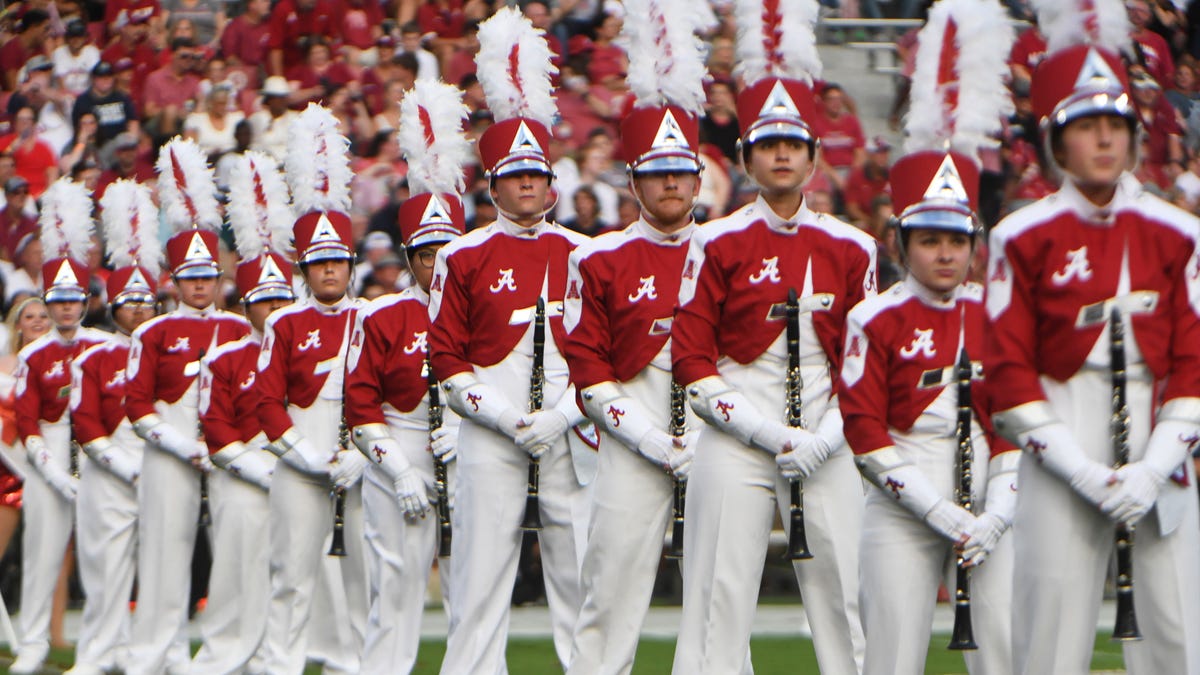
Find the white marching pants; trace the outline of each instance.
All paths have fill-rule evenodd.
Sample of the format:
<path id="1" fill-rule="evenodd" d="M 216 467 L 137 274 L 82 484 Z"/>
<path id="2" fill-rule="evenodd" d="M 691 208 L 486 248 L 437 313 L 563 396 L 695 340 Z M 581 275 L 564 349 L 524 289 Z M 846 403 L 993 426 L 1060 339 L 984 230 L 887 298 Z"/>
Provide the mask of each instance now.
<path id="1" fill-rule="evenodd" d="M 1015 564 L 1013 632 L 1016 673 L 1078 675 L 1089 672 L 1105 578 L 1114 549 L 1115 525 L 1095 507 L 1084 501 L 1068 485 L 1033 461 L 1020 462 L 1019 489 L 1014 528 Z M 1181 524 L 1165 536 L 1161 533 L 1157 506 L 1135 527 L 1133 561 L 1136 618 L 1145 640 L 1123 644 L 1126 667 L 1131 675 L 1200 674 L 1200 538 L 1200 515 L 1194 491 L 1196 478 L 1191 460 L 1185 462 L 1189 486 L 1184 488 L 1168 480 L 1158 500 L 1184 498 L 1187 504 Z M 1084 369 L 1064 383 L 1041 379 L 1047 400 L 1089 457 L 1106 465 L 1114 462 L 1109 422 L 1111 406 L 1111 376 L 1107 370 Z M 1150 432 L 1151 386 L 1131 368 L 1126 397 L 1131 418 L 1129 443 L 1133 460 L 1142 456 Z"/>
<path id="2" fill-rule="evenodd" d="M 605 434 L 601 439 L 598 474 L 592 485 L 593 497 L 587 547 L 583 563 L 582 584 L 585 598 L 575 630 L 573 654 L 568 672 L 573 675 L 627 674 L 631 672 L 641 631 L 649 606 L 663 551 L 664 534 L 672 515 L 674 484 L 672 475 Z"/>
<path id="3" fill-rule="evenodd" d="M 332 526 L 334 506 L 329 478 L 301 473 L 283 462 L 276 464 L 269 496 L 270 530 L 270 596 L 266 628 L 266 671 L 272 675 L 298 674 L 303 672 L 311 640 L 317 657 L 324 661 L 326 672 L 357 672 L 367 612 L 366 569 L 363 557 L 362 484 L 346 491 L 344 534 L 347 556 L 336 561 L 326 561 Z M 329 584 L 331 607 L 327 610 L 313 605 L 317 584 Z"/>
<path id="4" fill-rule="evenodd" d="M 193 550 L 197 534 L 200 503 L 200 475 L 195 468 L 167 452 L 148 445 L 144 454 L 142 472 L 138 481 L 139 520 L 138 524 L 137 601 L 131 635 L 129 675 L 160 675 L 165 672 L 183 672 L 191 660 L 187 632 Z"/>
<path id="5" fill-rule="evenodd" d="M 726 674 L 744 671 L 764 563 L 776 510 L 780 511 L 785 529 L 790 529 L 790 488 L 769 453 L 747 447 L 730 436 L 706 426 L 701 429 L 690 477 L 685 517 L 682 618 L 673 669 L 677 675 Z M 804 509 L 807 540 L 814 559 L 793 562 L 821 673 L 825 675 L 858 675 L 856 656 L 864 643 L 859 611 L 859 544 L 865 501 L 863 483 L 844 444 L 804 484 Z"/>
<path id="6" fill-rule="evenodd" d="M 370 604 L 361 667 L 363 675 L 381 675 L 409 673 L 415 665 L 420 641 L 422 618 L 431 569 L 438 552 L 438 519 L 434 509 L 423 518 L 406 518 L 398 503 L 393 484 L 374 464 L 366 470 L 363 483 L 364 531 L 369 572 Z M 392 432 L 400 442 L 407 459 L 421 474 L 427 485 L 433 485 L 431 454 L 426 449 L 429 435 L 425 432 L 401 431 L 393 427 Z M 451 561 L 443 557 L 438 567 L 443 597 L 448 599 L 453 590 L 448 568 Z M 452 489 L 453 463 L 449 469 L 447 490 Z M 456 540 L 452 545 L 452 553 L 458 545 Z M 436 497 L 430 489 L 431 502 Z"/>
<path id="7" fill-rule="evenodd" d="M 210 500 L 213 522 L 212 564 L 207 605 L 200 621 L 204 644 L 191 663 L 191 672 L 204 675 L 233 674 L 247 672 L 262 672 L 262 663 L 251 663 L 261 647 L 266 626 L 268 600 L 270 592 L 268 547 L 264 544 L 269 541 L 268 496 L 266 491 L 223 470 L 215 470 L 209 477 Z"/>
<path id="8" fill-rule="evenodd" d="M 76 646 L 75 663 L 77 668 L 107 670 L 125 666 L 131 622 L 129 605 L 134 581 L 137 550 L 138 502 L 136 488 L 93 461 L 88 461 L 81 472 L 80 488 L 77 497 L 77 545 L 79 572 L 85 596 L 80 632 Z"/>
<path id="9" fill-rule="evenodd" d="M 38 470 L 31 468 L 25 477 L 22 500 L 24 524 L 22 547 L 21 607 L 18 619 L 19 651 L 36 651 L 49 649 L 49 629 L 53 596 L 65 554 L 73 532 L 75 506 L 47 482 Z M 68 471 L 71 433 L 64 413 L 63 422 L 41 424 L 41 432 L 52 462 L 60 466 L 64 472 Z M 80 464 L 86 460 L 80 452 Z"/>
<path id="10" fill-rule="evenodd" d="M 955 556 L 951 542 L 935 532 L 892 498 L 875 488 L 869 488 L 862 536 L 860 605 L 867 643 L 863 675 L 919 675 L 924 672 L 939 584 L 945 582 L 952 594 L 956 586 Z M 974 637 L 980 649 L 962 652 L 970 675 L 1008 675 L 1012 673 L 1011 642 L 1011 605 L 1013 562 L 1012 535 L 1006 532 L 990 556 L 970 574 L 971 613 Z"/>
<path id="11" fill-rule="evenodd" d="M 509 617 L 522 537 L 519 527 L 525 508 L 529 460 L 507 437 L 463 419 L 459 437 L 457 490 L 452 518 L 455 535 L 451 569 L 453 611 L 442 673 L 446 675 L 498 675 L 506 673 L 505 653 Z M 585 545 L 588 504 L 587 491 L 579 485 L 564 434 L 540 459 L 539 501 L 543 527 L 538 536 L 556 654 L 564 670 L 570 661 L 572 634 L 582 600 L 580 585 L 580 566 Z"/>

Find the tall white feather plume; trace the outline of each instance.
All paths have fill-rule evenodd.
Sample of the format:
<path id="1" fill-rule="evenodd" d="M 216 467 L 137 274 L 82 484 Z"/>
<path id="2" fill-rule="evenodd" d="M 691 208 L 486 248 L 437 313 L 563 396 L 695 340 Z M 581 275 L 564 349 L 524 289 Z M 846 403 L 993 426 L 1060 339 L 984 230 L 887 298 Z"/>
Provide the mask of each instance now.
<path id="1" fill-rule="evenodd" d="M 426 192 L 461 194 L 465 189 L 464 166 L 474 158 L 471 145 L 462 129 L 470 111 L 462 102 L 463 92 L 456 87 L 437 80 L 417 80 L 413 90 L 407 93 L 402 101 L 398 142 L 408 164 L 408 179 L 412 193 Z"/>
<path id="2" fill-rule="evenodd" d="M 62 257 L 67 257 L 80 262 L 85 262 L 92 244 L 91 239 L 94 229 L 92 213 L 93 207 L 90 191 L 81 183 L 74 182 L 68 177 L 63 177 L 51 184 L 42 195 L 42 208 L 39 218 L 40 239 L 45 260 Z"/>
<path id="3" fill-rule="evenodd" d="M 291 123 L 288 149 L 285 159 L 286 181 L 291 190 L 295 212 L 301 215 L 316 211 L 347 211 L 350 206 L 350 184 L 353 178 L 348 155 L 350 141 L 338 130 L 338 120 L 329 109 L 312 103 Z"/>
<path id="4" fill-rule="evenodd" d="M 1048 53 L 1052 53 L 1077 44 L 1088 44 L 1106 48 L 1112 51 L 1130 53 L 1132 27 L 1128 19 L 1127 11 L 1122 0 L 1033 0 L 1032 4 L 1038 15 L 1038 27 L 1047 40 Z"/>
<path id="5" fill-rule="evenodd" d="M 212 167 L 208 163 L 206 155 L 193 140 L 176 137 L 167 143 L 160 151 L 156 166 L 158 174 L 157 190 L 163 214 L 172 231 L 181 231 L 195 227 L 214 231 L 220 228 L 222 220 L 216 196 L 217 190 Z"/>
<path id="6" fill-rule="evenodd" d="M 737 46 L 738 66 L 734 72 L 749 86 L 769 77 L 778 77 L 804 81 L 810 84 L 821 75 L 822 66 L 816 44 L 814 28 L 819 12 L 818 0 L 736 0 L 735 15 L 738 27 Z"/>
<path id="7" fill-rule="evenodd" d="M 100 201 L 103 232 L 109 259 L 113 266 L 118 268 L 137 265 L 146 268 L 155 279 L 161 274 L 163 259 L 163 249 L 158 238 L 159 218 L 158 210 L 153 203 L 151 188 L 133 181 L 120 179 L 109 185 Z"/>
<path id="8" fill-rule="evenodd" d="M 551 75 L 558 71 L 551 61 L 552 54 L 541 30 L 536 28 L 519 10 L 509 7 L 500 10 L 480 25 L 478 33 L 480 48 L 476 58 L 478 79 L 483 87 L 488 106 L 495 120 L 502 121 L 518 117 L 531 118 L 550 128 L 557 110 L 552 91 Z"/>
<path id="9" fill-rule="evenodd" d="M 694 4 L 685 0 L 625 0 L 626 15 L 623 25 L 623 36 L 629 60 L 627 81 L 638 106 L 657 106 L 676 105 L 698 116 L 703 115 L 706 98 L 702 83 L 706 73 L 703 44 L 696 33 L 698 26 Z"/>
<path id="10" fill-rule="evenodd" d="M 997 0 L 941 0 L 932 7 L 926 25 L 920 30 L 911 91 L 911 112 L 905 118 L 905 152 L 954 149 L 974 157 L 979 148 L 991 143 L 992 136 L 1001 129 L 1001 118 L 1012 111 L 1012 101 L 1004 82 L 1009 72 L 1007 61 L 1014 38 L 1014 31 L 1005 11 Z"/>
<path id="11" fill-rule="evenodd" d="M 252 150 L 244 153 L 236 159 L 230 170 L 228 219 L 235 238 L 237 251 L 243 260 L 250 260 L 269 250 L 286 256 L 291 247 L 292 229 L 295 219 L 290 204 L 290 196 L 276 159 L 264 153 Z"/>

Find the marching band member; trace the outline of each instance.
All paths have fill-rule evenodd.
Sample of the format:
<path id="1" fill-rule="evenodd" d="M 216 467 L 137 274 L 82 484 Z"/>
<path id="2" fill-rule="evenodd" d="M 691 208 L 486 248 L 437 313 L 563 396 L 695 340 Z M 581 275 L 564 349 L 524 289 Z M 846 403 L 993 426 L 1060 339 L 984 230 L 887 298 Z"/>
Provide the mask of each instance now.
<path id="1" fill-rule="evenodd" d="M 16 411 L 18 434 L 26 449 L 32 471 L 26 473 L 23 497 L 24 523 L 22 550 L 21 611 L 19 617 L 20 644 L 14 646 L 18 657 L 8 672 L 26 674 L 39 672 L 49 652 L 49 629 L 52 597 L 73 528 L 75 502 L 79 483 L 77 473 L 79 457 L 72 463 L 72 437 L 68 407 L 72 362 L 86 349 L 107 339 L 108 334 L 80 326 L 87 294 L 89 272 L 86 265 L 92 230 L 91 196 L 84 186 L 65 178 L 55 182 L 45 194 L 39 223 L 41 242 L 46 260 L 42 268 L 44 298 L 54 329 L 21 350 L 17 374 Z"/>
<path id="2" fill-rule="evenodd" d="M 964 566 L 977 568 L 965 581 L 971 608 L 959 628 L 971 626 L 979 649 L 963 652 L 970 673 L 1011 674 L 1012 536 L 1002 536 L 1013 520 L 1018 452 L 1010 444 L 989 442 L 983 386 L 974 366 L 957 373 L 955 366 L 964 351 L 977 364 L 983 355 L 985 323 L 982 286 L 965 282 L 980 232 L 975 216 L 979 183 L 976 151 L 998 128 L 1009 99 L 1004 79 L 1012 36 L 1004 9 L 995 1 L 943 0 L 935 5 L 920 35 L 912 93 L 915 113 L 906 118 L 906 153 L 889 172 L 900 243 L 909 275 L 885 293 L 865 300 L 850 311 L 839 394 L 847 438 L 861 472 L 875 486 L 868 491 L 861 547 L 861 610 L 867 643 L 864 674 L 923 674 L 939 582 L 951 577 L 956 559 L 952 547 L 961 546 Z M 987 505 L 978 516 L 963 505 Z M 956 383 L 971 389 L 964 401 Z M 964 419 L 956 411 L 967 405 Z"/>
<path id="3" fill-rule="evenodd" d="M 820 666 L 823 673 L 858 673 L 864 641 L 858 611 L 858 540 L 862 525 L 863 487 L 842 437 L 842 422 L 830 375 L 840 367 L 845 314 L 861 299 L 876 294 L 876 247 L 870 236 L 830 216 L 812 212 L 804 202 L 802 187 L 815 168 L 819 143 L 810 126 L 815 114 L 809 81 L 821 70 L 812 32 L 818 9 L 814 0 L 785 0 L 766 4 L 745 0 L 738 2 L 740 71 L 748 86 L 738 97 L 741 154 L 748 173 L 761 186 L 758 200 L 725 218 L 708 224 L 693 235 L 682 275 L 678 309 L 672 331 L 673 378 L 686 387 L 690 405 L 709 424 L 701 430 L 689 482 L 683 564 L 683 617 L 673 666 L 676 673 L 732 673 L 745 665 L 756 598 L 776 507 L 783 511 L 789 501 L 789 478 L 803 479 L 803 504 L 812 559 L 793 561 Z M 800 356 L 804 428 L 785 425 L 785 302 L 791 288 L 800 297 Z"/>
<path id="4" fill-rule="evenodd" d="M 629 82 L 637 101 L 621 123 L 621 141 L 633 191 L 641 206 L 641 216 L 623 230 L 582 243 L 570 256 L 564 315 L 568 336 L 563 349 L 588 416 L 604 431 L 583 566 L 584 604 L 576 627 L 570 674 L 630 673 L 663 549 L 663 534 L 671 517 L 676 481 L 686 481 L 693 452 L 690 442 L 696 432 L 674 439 L 669 431 L 672 413 L 687 415 L 683 398 L 675 402 L 679 409 L 673 412 L 669 343 L 673 310 L 688 243 L 696 226 L 691 213 L 700 187 L 701 166 L 698 155 L 698 116 L 704 112 L 703 59 L 686 4 L 661 0 L 627 1 L 624 31 L 631 48 Z"/>
<path id="5" fill-rule="evenodd" d="M 107 189 L 100 203 L 104 240 L 113 269 L 106 284 L 110 307 L 117 331 L 104 342 L 87 349 L 72 364 L 71 414 L 75 440 L 90 460 L 81 473 L 76 519 L 80 577 L 86 597 L 72 673 L 80 675 L 97 674 L 125 666 L 130 626 L 129 599 L 134 584 L 137 541 L 137 480 L 141 470 L 144 441 L 136 436 L 125 414 L 125 379 L 132 332 L 156 314 L 157 282 L 161 274 L 162 254 L 158 236 L 158 209 L 154 206 L 150 188 L 131 181 L 118 180 Z"/>
<path id="6" fill-rule="evenodd" d="M 1029 454 L 1019 467 L 1020 490 L 1015 513 L 1014 673 L 1085 673 L 1089 669 L 1104 582 L 1118 524 L 1136 526 L 1132 555 L 1133 607 L 1145 641 L 1122 643 L 1129 673 L 1200 673 L 1200 522 L 1189 450 L 1200 436 L 1200 260 L 1197 218 L 1147 193 L 1130 173 L 1137 161 L 1138 119 L 1118 50 L 1128 49 L 1130 29 L 1122 4 L 1114 0 L 1040 1 L 1039 25 L 1048 42 L 1048 54 L 1033 73 L 1031 96 L 1048 156 L 1064 178 L 1060 190 L 1007 217 L 991 232 L 986 308 L 992 323 L 985 359 L 996 430 Z M 1113 349 L 1114 320 L 1123 328 L 1123 349 Z M 1124 389 L 1126 409 L 1117 411 L 1112 401 Z M 1124 370 L 1125 385 L 1115 387 L 1114 374 Z"/>
<path id="7" fill-rule="evenodd" d="M 447 405 L 462 417 L 453 528 L 456 536 L 451 564 L 453 616 L 442 673 L 479 675 L 504 672 L 510 597 L 517 568 L 522 519 L 533 458 L 540 468 L 539 515 L 545 527 L 538 532 L 556 653 L 564 668 L 569 663 L 572 632 L 582 599 L 579 582 L 587 504 L 584 486 L 594 468 L 594 455 L 586 450 L 575 460 L 567 436 L 584 419 L 567 384 L 567 367 L 558 349 L 565 339 L 561 315 L 568 253 L 585 238 L 545 220 L 553 174 L 545 152 L 549 142 L 548 126 L 555 111 L 549 78 L 554 69 L 545 39 L 516 9 L 502 9 L 480 27 L 479 76 L 496 122 L 480 137 L 480 155 L 499 214 L 497 222 L 452 241 L 439 252 L 430 289 L 430 348 L 432 368 L 443 387 Z M 530 412 L 536 306 L 541 298 L 545 305 L 544 407 Z"/>
<path id="8" fill-rule="evenodd" d="M 138 601 L 133 620 L 128 673 L 153 675 L 185 669 L 190 661 L 187 627 L 192 559 L 202 501 L 201 474 L 210 470 L 207 448 L 200 439 L 198 407 L 198 380 L 200 356 L 226 342 L 241 338 L 250 330 L 244 318 L 214 308 L 219 271 L 218 229 L 221 223 L 212 172 L 202 151 L 192 141 L 176 138 L 162 148 L 158 162 L 158 193 L 163 215 L 175 234 L 167 241 L 166 258 L 181 299 L 178 309 L 143 323 L 132 335 L 126 378 L 126 408 L 135 433 L 146 442 L 138 488 Z"/>
<path id="9" fill-rule="evenodd" d="M 428 372 L 429 290 L 436 253 L 464 232 L 460 193 L 464 190 L 463 165 L 471 159 L 472 149 L 461 128 L 468 113 L 458 88 L 433 80 L 420 80 L 403 98 L 399 140 L 409 166 L 408 178 L 414 194 L 399 208 L 399 225 L 407 264 L 416 284 L 401 292 L 376 298 L 360 313 L 347 358 L 346 413 L 354 443 L 371 463 L 364 480 L 363 495 L 371 600 L 362 665 L 363 673 L 410 672 L 416 661 L 425 596 L 431 568 L 439 547 L 439 518 L 425 517 L 431 503 L 439 499 L 434 462 L 448 463 L 454 459 L 459 425 L 457 416 L 444 410 L 441 427 L 430 429 L 430 380 Z M 448 572 L 450 551 L 443 550 L 440 571 L 444 598 L 454 592 Z M 450 499 L 448 474 L 442 474 L 441 498 Z"/>
<path id="10" fill-rule="evenodd" d="M 329 110 L 312 104 L 294 122 L 285 167 L 295 213 L 300 214 L 293 226 L 295 254 L 308 291 L 301 301 L 273 313 L 266 322 L 258 366 L 259 417 L 272 449 L 281 459 L 272 477 L 269 497 L 271 594 L 266 633 L 267 673 L 302 673 L 310 642 L 319 645 L 326 672 L 357 672 L 367 612 L 366 567 L 363 559 L 361 479 L 367 460 L 343 439 L 343 388 L 346 352 L 359 301 L 348 295 L 353 259 L 348 187 L 351 179 L 347 139 L 337 131 L 337 120 Z M 334 487 L 344 491 L 346 553 L 338 564 L 327 570 L 324 546 L 330 535 L 335 510 L 329 493 Z M 333 607 L 310 618 L 316 584 L 328 584 Z"/>
<path id="11" fill-rule="evenodd" d="M 202 428 L 212 463 L 221 470 L 211 473 L 213 533 L 213 562 L 210 575 L 208 604 L 202 618 L 205 642 L 192 661 L 192 671 L 205 674 L 262 672 L 261 654 L 270 590 L 268 548 L 263 546 L 268 530 L 268 490 L 276 458 L 265 449 L 266 442 L 258 416 L 246 413 L 257 409 L 260 398 L 256 382 L 263 330 L 268 315 L 293 301 L 291 265 L 287 258 L 293 221 L 288 192 L 275 160 L 262 152 L 248 151 L 239 156 L 231 168 L 228 217 L 241 261 L 236 270 L 236 282 L 252 332 L 208 352 L 201 360 L 199 409 Z"/>

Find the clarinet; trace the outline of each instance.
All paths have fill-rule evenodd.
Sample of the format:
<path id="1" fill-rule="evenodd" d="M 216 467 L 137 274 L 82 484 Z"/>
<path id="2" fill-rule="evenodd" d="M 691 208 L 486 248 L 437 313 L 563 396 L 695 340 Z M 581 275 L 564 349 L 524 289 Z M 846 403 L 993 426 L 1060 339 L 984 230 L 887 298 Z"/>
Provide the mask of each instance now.
<path id="1" fill-rule="evenodd" d="M 335 485 L 333 489 L 334 504 L 333 527 L 331 545 L 327 555 L 335 557 L 343 557 L 347 555 L 345 544 L 345 536 L 344 532 L 345 524 L 346 489 Z M 338 437 L 338 444 L 341 451 L 348 451 L 350 442 L 349 437 L 349 429 L 344 414 L 344 396 L 343 398 L 343 414 L 339 424 Z"/>
<path id="2" fill-rule="evenodd" d="M 212 519 L 209 501 L 209 491 L 207 474 L 201 469 L 199 482 L 200 492 L 200 501 L 198 518 L 198 522 L 201 527 L 206 528 L 212 524 Z M 197 438 L 203 438 L 203 429 L 202 422 L 198 416 L 197 423 Z M 205 355 L 205 350 L 202 348 L 196 362 L 201 361 Z"/>
<path id="3" fill-rule="evenodd" d="M 1126 363 L 1124 347 L 1124 330 L 1119 309 L 1114 306 L 1111 311 L 1110 326 L 1110 350 L 1112 377 L 1112 412 L 1111 425 L 1115 465 L 1118 469 L 1129 461 L 1129 434 L 1130 420 L 1126 397 Z M 1138 627 L 1134 604 L 1133 567 L 1134 526 L 1124 523 L 1118 523 L 1115 532 L 1116 558 L 1116 616 L 1112 639 L 1116 641 L 1141 641 L 1142 636 Z"/>
<path id="4" fill-rule="evenodd" d="M 684 519 L 687 486 L 686 481 L 676 478 L 674 482 L 673 505 L 673 521 L 671 542 L 665 555 L 666 559 L 681 559 L 683 555 Z M 669 433 L 674 437 L 679 438 L 685 435 L 686 429 L 685 392 L 682 386 L 672 381 L 671 387 Z"/>
<path id="5" fill-rule="evenodd" d="M 956 490 L 957 504 L 970 513 L 973 507 L 973 475 L 972 471 L 973 457 L 973 446 L 971 436 L 972 412 L 972 365 L 965 347 L 961 352 L 956 369 L 957 391 L 957 409 L 956 434 L 958 445 L 958 471 L 959 483 Z M 953 650 L 974 650 L 978 648 L 973 636 L 970 593 L 970 568 L 965 566 L 961 551 L 956 557 L 955 615 L 951 641 L 947 648 Z"/>
<path id="6" fill-rule="evenodd" d="M 529 401 L 529 413 L 541 410 L 543 405 L 545 326 L 545 300 L 539 297 L 535 310 L 533 333 L 533 351 Z M 524 531 L 538 531 L 542 529 L 538 494 L 539 490 L 539 459 L 531 458 L 529 464 L 525 510 L 520 529 Z"/>
<path id="7" fill-rule="evenodd" d="M 439 458 L 434 458 L 433 470 L 435 487 L 438 501 L 437 508 L 439 535 L 438 557 L 449 557 L 451 553 L 452 531 L 448 493 L 447 464 Z M 443 425 L 443 414 L 438 385 L 427 356 L 425 361 L 428 389 L 428 426 L 431 435 Z"/>
<path id="8" fill-rule="evenodd" d="M 798 298 L 794 288 L 789 288 L 786 309 L 786 338 L 789 361 L 785 384 L 788 427 L 807 428 L 802 407 L 803 382 L 800 370 L 799 342 L 800 338 Z M 798 478 L 790 480 L 790 531 L 787 550 L 784 555 L 785 560 L 807 560 L 813 558 L 807 543 L 804 517 L 802 480 Z"/>
<path id="9" fill-rule="evenodd" d="M 74 436 L 73 427 L 69 448 L 69 471 L 71 475 L 76 478 L 80 478 L 80 462 L 79 460 L 80 446 Z"/>

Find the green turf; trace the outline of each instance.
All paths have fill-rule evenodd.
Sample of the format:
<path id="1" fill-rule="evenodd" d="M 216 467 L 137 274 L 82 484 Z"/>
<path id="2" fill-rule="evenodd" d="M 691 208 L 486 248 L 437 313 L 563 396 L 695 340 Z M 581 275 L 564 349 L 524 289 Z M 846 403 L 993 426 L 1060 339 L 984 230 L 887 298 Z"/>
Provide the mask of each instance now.
<path id="1" fill-rule="evenodd" d="M 783 638 L 757 638 L 752 641 L 751 652 L 756 675 L 801 675 L 818 673 L 811 641 L 805 639 Z M 552 675 L 560 671 L 551 641 L 547 639 L 512 639 L 507 649 L 509 672 L 525 675 Z M 638 675 L 662 675 L 669 672 L 675 645 L 673 640 L 646 640 L 640 642 L 633 674 Z M 932 640 L 925 672 L 929 675 L 966 673 L 960 654 L 946 650 L 947 636 L 937 635 Z M 1107 634 L 1098 635 L 1092 665 L 1093 670 L 1112 670 L 1122 668 L 1121 647 L 1110 641 Z M 414 675 L 436 675 L 446 648 L 444 640 L 423 640 Z M 54 649 L 51 654 L 46 673 L 61 673 L 73 663 L 72 650 Z M 8 650 L 0 649 L 0 669 L 12 662 Z M 321 672 L 318 667 L 310 667 L 305 671 L 314 675 Z"/>

